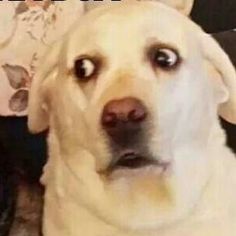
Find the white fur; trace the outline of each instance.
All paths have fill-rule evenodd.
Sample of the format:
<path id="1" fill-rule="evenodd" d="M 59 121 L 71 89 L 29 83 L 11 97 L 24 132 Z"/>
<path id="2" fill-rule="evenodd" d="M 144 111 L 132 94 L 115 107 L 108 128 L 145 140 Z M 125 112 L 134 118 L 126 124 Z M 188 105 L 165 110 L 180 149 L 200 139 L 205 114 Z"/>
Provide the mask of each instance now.
<path id="1" fill-rule="evenodd" d="M 176 11 L 160 3 L 148 2 L 132 2 L 115 6 L 106 6 L 92 11 L 79 20 L 68 34 L 51 50 L 35 80 L 30 94 L 29 127 L 34 131 L 40 131 L 49 125 L 49 158 L 42 180 L 46 188 L 43 227 L 44 236 L 196 236 L 231 236 L 236 234 L 236 164 L 233 153 L 225 146 L 225 136 L 218 119 L 218 106 L 224 101 L 227 105 L 227 111 L 232 110 L 230 118 L 234 121 L 235 102 L 231 87 L 235 89 L 236 77 L 232 64 L 219 46 L 198 27 L 187 18 Z M 154 157 L 171 162 L 171 167 L 163 177 L 156 168 L 142 169 L 135 172 L 119 172 L 109 177 L 101 173 L 108 165 L 112 157 L 104 133 L 100 124 L 100 119 L 103 107 L 108 101 L 127 96 L 137 97 L 145 104 L 152 118 L 148 130 L 147 144 Z M 168 71 L 152 67 L 146 55 L 146 49 L 153 44 L 168 45 L 177 49 L 183 58 L 178 68 Z M 72 72 L 74 60 L 79 56 L 86 55 L 102 57 L 104 64 L 96 79 L 84 84 L 79 83 Z M 213 51 L 208 52 L 206 42 Z M 221 65 L 216 57 L 223 58 Z M 42 114 L 42 106 L 47 107 Z M 225 102 L 230 98 L 230 103 Z"/>

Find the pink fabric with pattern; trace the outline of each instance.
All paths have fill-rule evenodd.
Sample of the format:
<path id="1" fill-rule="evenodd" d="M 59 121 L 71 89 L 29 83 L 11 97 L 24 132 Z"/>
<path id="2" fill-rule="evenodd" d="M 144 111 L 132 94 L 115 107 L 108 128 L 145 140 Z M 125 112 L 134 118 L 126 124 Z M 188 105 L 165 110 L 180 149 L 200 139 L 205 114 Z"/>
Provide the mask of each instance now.
<path id="1" fill-rule="evenodd" d="M 83 13 L 83 6 L 82 1 L 78 0 L 52 1 L 48 0 L 36 1 L 32 0 L 18 1 L 12 1 L 4 0 L 0 2 L 0 116 L 22 116 L 27 114 L 28 92 L 31 82 L 34 77 L 35 72 L 39 59 L 45 52 L 47 46 L 62 36 L 76 19 Z"/>

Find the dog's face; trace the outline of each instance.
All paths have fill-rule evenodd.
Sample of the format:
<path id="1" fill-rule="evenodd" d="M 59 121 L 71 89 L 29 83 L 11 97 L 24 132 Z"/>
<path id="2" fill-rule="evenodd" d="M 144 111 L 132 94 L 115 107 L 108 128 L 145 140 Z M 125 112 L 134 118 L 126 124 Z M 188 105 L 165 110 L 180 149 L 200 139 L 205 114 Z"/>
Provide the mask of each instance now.
<path id="1" fill-rule="evenodd" d="M 118 226 L 133 229 L 155 228 L 182 218 L 192 211 L 198 202 L 211 173 L 211 164 L 212 160 L 209 156 L 209 145 L 218 122 L 217 117 L 218 105 L 229 99 L 228 107 L 236 104 L 229 88 L 229 81 L 235 89 L 235 73 L 227 57 L 214 41 L 184 16 L 174 10 L 159 3 L 139 2 L 112 7 L 98 9 L 84 16 L 68 35 L 53 48 L 33 85 L 31 94 L 29 124 L 32 129 L 38 131 L 47 127 L 48 118 L 53 139 L 52 152 L 57 152 L 74 182 L 63 185 L 63 173 L 58 176 L 62 181 L 57 182 L 64 186 L 74 200 L 84 205 L 102 219 Z M 42 110 L 42 105 L 47 106 L 47 112 Z M 232 111 L 229 119 L 235 119 Z M 218 61 L 223 59 L 222 66 Z"/>

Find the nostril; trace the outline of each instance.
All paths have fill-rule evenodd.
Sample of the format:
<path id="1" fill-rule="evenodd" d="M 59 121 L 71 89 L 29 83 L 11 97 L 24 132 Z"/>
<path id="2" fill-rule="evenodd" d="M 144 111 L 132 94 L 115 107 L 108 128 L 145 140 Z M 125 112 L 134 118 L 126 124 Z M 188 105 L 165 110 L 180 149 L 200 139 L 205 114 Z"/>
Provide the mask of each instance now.
<path id="1" fill-rule="evenodd" d="M 127 130 L 132 128 L 130 127 L 134 128 L 134 124 L 136 126 L 140 123 L 145 120 L 148 114 L 146 108 L 141 101 L 135 98 L 129 97 L 127 97 L 122 99 L 109 101 L 104 107 L 101 119 L 101 123 L 105 129 L 106 131 L 110 131 L 110 127 L 111 128 L 117 129 L 117 131 L 122 130 L 120 129 Z"/>
<path id="2" fill-rule="evenodd" d="M 116 114 L 112 112 L 108 112 L 108 113 L 103 114 L 102 118 L 102 122 L 103 126 L 107 126 L 112 127 L 116 126 L 117 122 L 117 116 Z"/>
<path id="3" fill-rule="evenodd" d="M 143 121 L 146 117 L 146 113 L 145 110 L 141 109 L 133 109 L 133 110 L 129 112 L 128 117 L 129 120 L 135 122 L 139 122 Z"/>

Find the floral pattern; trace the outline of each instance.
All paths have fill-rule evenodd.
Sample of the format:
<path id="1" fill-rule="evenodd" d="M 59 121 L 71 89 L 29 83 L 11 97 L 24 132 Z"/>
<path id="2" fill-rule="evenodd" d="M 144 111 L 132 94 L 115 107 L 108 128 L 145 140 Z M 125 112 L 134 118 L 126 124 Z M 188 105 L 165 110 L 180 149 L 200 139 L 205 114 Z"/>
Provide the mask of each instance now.
<path id="1" fill-rule="evenodd" d="M 40 40 L 44 41 L 51 26 L 52 28 L 56 22 L 58 12 L 62 11 L 60 5 L 56 5 L 55 2 L 49 0 L 39 1 L 30 0 L 26 0 L 26 1 L 19 3 L 19 4 L 16 8 L 15 13 L 22 22 L 26 22 L 27 26 L 27 31 L 26 31 L 32 39 L 37 40 L 41 39 Z"/>
<path id="2" fill-rule="evenodd" d="M 83 5 L 82 1 L 75 0 L 59 1 L 44 0 L 40 1 L 33 0 L 15 1 L 2 0 L 0 3 L 0 90 L 0 116 L 6 116 L 13 115 L 22 116 L 27 114 L 28 95 L 28 91 L 40 58 L 44 54 L 47 47 L 63 35 L 70 27 L 73 23 L 83 12 Z"/>
<path id="3" fill-rule="evenodd" d="M 6 64 L 2 66 L 2 67 L 9 81 L 10 86 L 17 91 L 11 96 L 11 97 L 9 101 L 9 107 L 12 111 L 17 112 L 21 112 L 25 110 L 26 110 L 28 102 L 28 89 L 32 80 L 34 74 L 30 75 L 29 73 L 24 67 L 17 65 L 12 65 Z"/>

